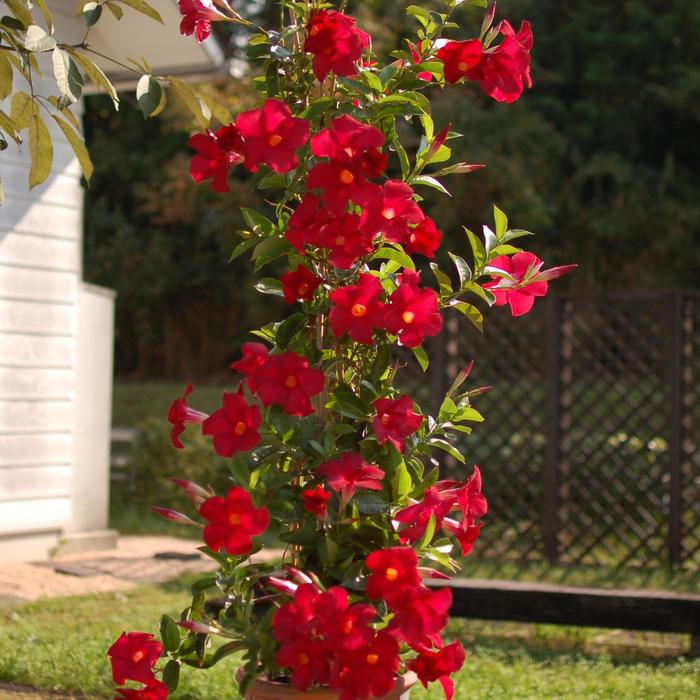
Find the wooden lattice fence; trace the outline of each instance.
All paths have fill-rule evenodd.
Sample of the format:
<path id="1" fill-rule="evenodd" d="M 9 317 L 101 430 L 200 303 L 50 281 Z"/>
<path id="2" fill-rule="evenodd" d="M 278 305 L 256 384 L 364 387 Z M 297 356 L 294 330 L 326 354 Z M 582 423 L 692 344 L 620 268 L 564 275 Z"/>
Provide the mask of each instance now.
<path id="1" fill-rule="evenodd" d="M 473 385 L 490 385 L 494 388 L 474 403 L 488 419 L 459 445 L 469 462 L 481 465 L 491 506 L 480 549 L 484 555 L 580 564 L 646 566 L 663 564 L 700 568 L 700 385 L 700 295 L 677 292 L 564 297 L 550 295 L 525 317 L 513 319 L 501 308 L 489 314 L 485 335 L 480 335 L 465 320 L 453 318 L 433 347 L 436 356 L 427 378 L 410 370 L 405 388 L 436 399 L 468 359 L 478 359 L 471 378 Z M 461 465 L 444 460 L 446 471 L 464 471 Z"/>

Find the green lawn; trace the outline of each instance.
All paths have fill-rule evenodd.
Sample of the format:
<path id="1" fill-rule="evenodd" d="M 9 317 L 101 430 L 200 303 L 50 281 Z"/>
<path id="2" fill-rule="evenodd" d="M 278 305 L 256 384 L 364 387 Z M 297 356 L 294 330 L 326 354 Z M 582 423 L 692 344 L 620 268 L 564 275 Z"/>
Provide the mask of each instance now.
<path id="1" fill-rule="evenodd" d="M 112 425 L 120 427 L 136 427 L 146 419 L 155 417 L 165 419 L 171 402 L 182 394 L 187 382 L 158 381 L 128 382 L 117 381 L 113 387 L 113 400 Z M 191 400 L 193 407 L 211 413 L 220 406 L 223 389 L 231 389 L 232 386 L 204 384 L 194 384 L 195 391 Z"/>
<path id="2" fill-rule="evenodd" d="M 595 698 L 675 700 L 698 697 L 700 686 L 700 661 L 669 656 L 689 643 L 685 635 L 625 635 L 628 643 L 621 647 L 613 643 L 615 635 L 601 630 L 568 628 L 552 626 L 453 621 L 448 632 L 463 641 L 468 651 L 467 663 L 457 678 L 456 700 L 505 699 L 509 700 L 554 698 L 578 700 Z M 81 692 L 96 698 L 112 697 L 106 649 L 123 629 L 154 630 L 162 611 L 176 615 L 187 599 L 183 584 L 169 584 L 162 587 L 146 587 L 128 593 L 95 595 L 81 598 L 43 601 L 19 607 L 0 608 L 0 682 L 11 682 L 45 689 Z M 210 672 L 183 671 L 182 684 L 173 700 L 235 700 L 238 696 L 233 678 L 237 660 L 231 657 Z M 442 697 L 436 685 L 426 692 L 421 687 L 412 693 L 412 700 L 427 700 Z"/>

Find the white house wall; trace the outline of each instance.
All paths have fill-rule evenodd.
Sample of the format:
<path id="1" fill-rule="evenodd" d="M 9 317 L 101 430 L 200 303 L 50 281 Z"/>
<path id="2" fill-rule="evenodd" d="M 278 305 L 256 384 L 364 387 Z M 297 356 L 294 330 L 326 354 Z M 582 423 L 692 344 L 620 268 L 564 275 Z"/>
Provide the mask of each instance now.
<path id="1" fill-rule="evenodd" d="M 54 139 L 54 169 L 47 182 L 29 192 L 27 182 L 30 163 L 25 145 L 21 149 L 12 144 L 0 156 L 0 174 L 8 201 L 0 209 L 0 560 L 11 558 L 28 559 L 45 556 L 49 547 L 56 544 L 60 533 L 71 526 L 73 506 L 76 404 L 76 374 L 82 239 L 82 192 L 79 166 L 66 139 L 49 117 L 45 119 Z"/>

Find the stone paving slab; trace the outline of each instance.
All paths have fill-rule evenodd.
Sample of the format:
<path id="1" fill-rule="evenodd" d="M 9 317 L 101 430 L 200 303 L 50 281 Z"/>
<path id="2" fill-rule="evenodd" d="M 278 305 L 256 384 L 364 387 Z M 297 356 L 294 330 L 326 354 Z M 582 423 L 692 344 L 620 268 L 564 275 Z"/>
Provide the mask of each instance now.
<path id="1" fill-rule="evenodd" d="M 141 536 L 121 536 L 116 549 L 61 556 L 44 562 L 8 564 L 0 568 L 0 603 L 16 604 L 46 598 L 75 596 L 101 592 L 112 592 L 128 590 L 145 583 L 156 584 L 190 573 L 203 573 L 216 569 L 216 563 L 196 550 L 202 543 L 198 540 L 187 540 L 169 537 Z M 281 552 L 270 550 L 255 555 L 257 560 L 271 560 L 279 557 Z"/>

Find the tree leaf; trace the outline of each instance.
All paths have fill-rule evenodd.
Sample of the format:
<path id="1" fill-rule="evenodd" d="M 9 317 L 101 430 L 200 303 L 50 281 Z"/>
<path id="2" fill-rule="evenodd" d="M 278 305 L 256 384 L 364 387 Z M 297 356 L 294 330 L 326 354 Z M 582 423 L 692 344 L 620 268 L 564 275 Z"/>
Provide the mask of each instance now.
<path id="1" fill-rule="evenodd" d="M 21 142 L 17 134 L 17 127 L 15 123 L 4 111 L 0 110 L 0 129 L 3 131 L 18 144 Z"/>
<path id="2" fill-rule="evenodd" d="M 77 102 L 81 95 L 82 89 L 82 77 L 75 66 L 69 54 L 56 46 L 52 53 L 53 71 L 61 97 L 59 104 L 60 109 L 69 104 Z"/>
<path id="3" fill-rule="evenodd" d="M 495 234 L 498 241 L 502 241 L 505 234 L 507 230 L 508 223 L 508 219 L 504 212 L 494 205 Z"/>
<path id="4" fill-rule="evenodd" d="M 115 0 L 110 0 L 112 1 L 107 2 L 106 6 L 117 20 L 121 19 L 123 15 L 123 11 L 122 8 L 115 4 Z"/>
<path id="5" fill-rule="evenodd" d="M 180 664 L 172 658 L 165 666 L 163 670 L 163 681 L 168 689 L 169 693 L 174 693 L 178 687 L 180 671 Z"/>
<path id="6" fill-rule="evenodd" d="M 472 279 L 472 273 L 471 269 L 464 259 L 457 255 L 451 252 L 448 252 L 456 267 L 460 281 L 460 286 L 463 287 L 466 283 Z"/>
<path id="7" fill-rule="evenodd" d="M 5 0 L 5 3 L 14 16 L 24 24 L 24 27 L 28 27 L 32 24 L 33 20 L 31 12 L 28 8 L 26 2 L 23 0 Z"/>
<path id="8" fill-rule="evenodd" d="M 451 308 L 455 309 L 467 317 L 470 322 L 481 332 L 483 332 L 483 327 L 484 319 L 482 314 L 475 306 L 463 301 L 456 301 L 451 304 Z"/>
<path id="9" fill-rule="evenodd" d="M 87 2 L 83 7 L 82 12 L 88 27 L 92 26 L 98 22 L 102 14 L 102 5 L 95 2 Z"/>
<path id="10" fill-rule="evenodd" d="M 12 93 L 13 77 L 14 74 L 12 64 L 7 56 L 5 51 L 0 51 L 0 100 L 6 99 L 5 98 Z"/>
<path id="11" fill-rule="evenodd" d="M 379 259 L 391 260 L 405 268 L 415 271 L 415 265 L 413 261 L 405 252 L 389 246 L 385 246 L 378 249 L 372 256 L 372 260 Z"/>
<path id="12" fill-rule="evenodd" d="M 451 455 L 453 457 L 458 461 L 462 463 L 466 461 L 464 457 L 455 447 L 445 440 L 438 438 L 431 438 L 428 443 L 431 447 L 435 447 L 440 449 Z"/>
<path id="13" fill-rule="evenodd" d="M 167 651 L 173 652 L 177 651 L 180 645 L 180 632 L 178 627 L 174 620 L 169 615 L 162 615 L 160 623 L 160 633 L 163 645 Z"/>
<path id="14" fill-rule="evenodd" d="M 55 39 L 48 34 L 41 26 L 31 24 L 28 28 L 26 33 L 24 46 L 28 51 L 35 52 L 40 52 L 52 50 L 56 47 L 57 43 Z"/>
<path id="15" fill-rule="evenodd" d="M 162 95 L 162 89 L 158 81 L 148 74 L 144 74 L 139 80 L 137 84 L 136 93 L 137 102 L 140 109 L 145 118 L 150 117 L 158 107 L 160 103 Z"/>
<path id="16" fill-rule="evenodd" d="M 418 362 L 423 372 L 426 372 L 429 366 L 429 358 L 425 350 L 422 346 L 417 346 L 419 347 L 411 348 L 414 356 Z"/>
<path id="17" fill-rule="evenodd" d="M 256 283 L 254 288 L 262 294 L 279 296 L 283 296 L 283 286 L 279 279 L 273 278 L 264 278 Z"/>
<path id="18" fill-rule="evenodd" d="M 194 89 L 188 84 L 172 76 L 167 77 L 171 87 L 187 108 L 191 112 L 195 119 L 202 128 L 207 128 L 209 120 L 205 119 L 199 99 Z"/>
<path id="19" fill-rule="evenodd" d="M 422 175 L 412 179 L 411 184 L 428 186 L 441 192 L 451 197 L 452 196 L 448 190 L 435 178 L 427 175 Z"/>
<path id="20" fill-rule="evenodd" d="M 475 234 L 465 227 L 464 229 L 470 243 L 474 260 L 474 272 L 476 275 L 480 274 L 481 269 L 486 261 L 486 252 L 480 239 Z"/>
<path id="21" fill-rule="evenodd" d="M 446 274 L 441 271 L 436 263 L 431 263 L 430 267 L 438 283 L 441 297 L 450 296 L 453 292 L 451 280 Z"/>
<path id="22" fill-rule="evenodd" d="M 116 111 L 119 109 L 119 98 L 116 89 L 101 68 L 90 59 L 74 49 L 68 49 L 71 55 L 83 70 L 90 80 L 95 86 L 104 90 L 109 95 L 113 102 Z"/>
<path id="23" fill-rule="evenodd" d="M 54 29 L 52 16 L 46 4 L 45 0 L 33 0 L 36 5 L 38 6 L 46 24 L 49 33 L 53 34 Z"/>
<path id="24" fill-rule="evenodd" d="M 371 515 L 381 513 L 387 511 L 387 505 L 379 495 L 373 492 L 367 491 L 360 491 L 355 494 L 354 500 L 360 513 Z"/>
<path id="25" fill-rule="evenodd" d="M 57 115 L 51 115 L 56 122 L 67 139 L 79 162 L 85 179 L 89 183 L 94 171 L 94 167 L 82 137 L 66 122 Z"/>
<path id="26" fill-rule="evenodd" d="M 29 143 L 31 158 L 31 166 L 29 174 L 29 188 L 32 189 L 36 186 L 44 182 L 48 177 L 51 171 L 53 160 L 53 145 L 49 131 L 45 123 L 38 113 L 38 107 L 34 105 L 29 125 Z"/>
<path id="27" fill-rule="evenodd" d="M 163 24 L 163 20 L 160 14 L 148 3 L 144 0 L 119 0 L 117 1 L 132 8 Z"/>
<path id="28" fill-rule="evenodd" d="M 19 91 L 12 96 L 11 107 L 11 117 L 17 129 L 23 129 L 28 127 L 30 123 L 34 106 L 33 98 L 27 92 Z"/>

